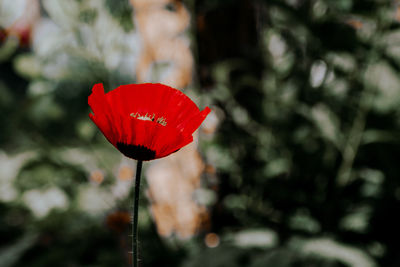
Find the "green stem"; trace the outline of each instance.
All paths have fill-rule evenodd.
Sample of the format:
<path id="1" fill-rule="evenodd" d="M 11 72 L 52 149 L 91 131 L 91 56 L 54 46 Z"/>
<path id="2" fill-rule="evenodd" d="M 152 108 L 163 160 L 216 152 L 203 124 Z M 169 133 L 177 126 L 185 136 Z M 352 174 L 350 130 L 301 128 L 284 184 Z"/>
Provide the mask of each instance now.
<path id="1" fill-rule="evenodd" d="M 132 235 L 132 263 L 134 267 L 138 267 L 138 232 L 137 228 L 138 224 L 138 210 L 139 202 L 140 182 L 142 166 L 143 161 L 139 160 L 137 163 L 136 175 L 135 184 L 135 192 L 134 199 L 133 214 Z"/>

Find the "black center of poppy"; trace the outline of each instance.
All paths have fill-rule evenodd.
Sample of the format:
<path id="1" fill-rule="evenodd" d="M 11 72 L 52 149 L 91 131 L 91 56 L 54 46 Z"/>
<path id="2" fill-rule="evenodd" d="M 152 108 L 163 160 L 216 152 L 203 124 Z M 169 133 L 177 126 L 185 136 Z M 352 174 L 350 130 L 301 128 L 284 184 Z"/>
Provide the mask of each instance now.
<path id="1" fill-rule="evenodd" d="M 117 145 L 118 150 L 126 156 L 133 159 L 140 160 L 150 160 L 155 159 L 156 153 L 156 152 L 144 146 L 140 145 L 135 145 L 122 143 L 118 142 Z"/>

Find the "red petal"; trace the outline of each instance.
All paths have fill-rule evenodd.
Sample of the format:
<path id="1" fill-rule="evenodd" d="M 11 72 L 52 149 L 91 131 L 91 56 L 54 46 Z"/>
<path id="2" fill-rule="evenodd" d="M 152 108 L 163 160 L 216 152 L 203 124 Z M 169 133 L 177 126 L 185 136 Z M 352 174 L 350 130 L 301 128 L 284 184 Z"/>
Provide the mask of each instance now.
<path id="1" fill-rule="evenodd" d="M 199 110 L 195 103 L 188 97 L 178 90 L 168 86 L 160 84 L 132 84 L 130 85 L 122 85 L 110 92 L 106 95 L 109 103 L 118 107 L 118 112 L 123 112 L 128 114 L 138 112 L 143 115 L 148 113 L 151 117 L 153 113 L 157 117 L 163 117 L 167 119 L 167 124 L 171 125 L 178 125 L 183 120 L 192 114 L 197 114 Z"/>
<path id="2" fill-rule="evenodd" d="M 113 118 L 112 113 L 108 104 L 105 97 L 103 86 L 102 84 L 96 84 L 92 90 L 92 94 L 88 97 L 88 102 L 94 114 L 88 114 L 92 120 L 100 129 L 108 140 L 114 145 L 116 144 L 116 137 L 118 133 L 113 126 L 115 122 Z"/>
<path id="3" fill-rule="evenodd" d="M 193 141 L 192 135 L 185 135 L 177 129 L 173 127 L 167 127 L 159 126 L 163 128 L 157 132 L 157 139 L 153 140 L 156 148 L 156 157 L 159 158 L 166 156 L 176 151 Z"/>
<path id="4" fill-rule="evenodd" d="M 208 107 L 206 107 L 203 111 L 199 112 L 191 117 L 190 117 L 183 122 L 177 126 L 177 128 L 182 130 L 185 134 L 193 134 L 193 133 L 201 124 L 204 121 L 207 116 L 211 111 L 212 110 Z"/>

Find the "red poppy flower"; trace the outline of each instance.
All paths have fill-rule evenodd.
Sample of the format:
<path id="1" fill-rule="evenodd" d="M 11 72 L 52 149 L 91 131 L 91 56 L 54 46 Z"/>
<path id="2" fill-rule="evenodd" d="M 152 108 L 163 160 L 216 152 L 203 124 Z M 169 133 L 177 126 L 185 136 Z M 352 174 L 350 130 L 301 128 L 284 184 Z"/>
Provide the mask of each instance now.
<path id="1" fill-rule="evenodd" d="M 93 88 L 88 100 L 90 106 L 94 114 L 89 114 L 90 117 L 102 132 L 107 139 L 111 143 L 121 152 L 126 156 L 138 160 L 150 160 L 164 157 L 178 150 L 193 141 L 192 133 L 198 128 L 210 111 L 207 106 L 202 112 L 192 100 L 180 91 L 165 85 L 147 83 L 149 84 L 137 84 L 123 85 L 105 94 L 102 84 L 96 84 Z"/>

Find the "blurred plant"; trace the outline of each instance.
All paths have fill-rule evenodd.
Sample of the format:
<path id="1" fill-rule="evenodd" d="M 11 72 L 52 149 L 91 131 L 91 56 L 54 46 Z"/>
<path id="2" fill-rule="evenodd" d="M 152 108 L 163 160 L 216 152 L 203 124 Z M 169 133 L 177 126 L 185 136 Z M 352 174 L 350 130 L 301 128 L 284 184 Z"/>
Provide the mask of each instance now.
<path id="1" fill-rule="evenodd" d="M 25 0 L 20 0 L 15 2 L 3 1 L 0 2 L 0 32 L 5 36 L 1 37 L 9 39 L 12 37 L 16 37 L 18 41 L 21 46 L 27 46 L 30 44 L 31 34 L 32 29 L 36 22 L 39 18 L 40 13 L 38 0 L 27 1 Z M 8 40 L 8 42 L 13 42 L 10 40 Z"/>
<path id="2" fill-rule="evenodd" d="M 390 1 L 313 1 L 237 1 L 224 4 L 211 1 L 195 2 L 198 55 L 200 82 L 211 101 L 216 103 L 224 118 L 215 137 L 205 148 L 207 161 L 215 165 L 220 182 L 218 200 L 211 218 L 212 230 L 217 233 L 224 233 L 229 225 L 233 229 L 252 226 L 269 227 L 277 232 L 283 252 L 288 248 L 284 245 L 295 236 L 312 237 L 332 236 L 337 242 L 344 242 L 343 253 L 334 259 L 348 266 L 395 266 L 400 261 L 395 252 L 395 243 L 388 236 L 400 234 L 395 223 L 385 224 L 383 217 L 388 216 L 399 223 L 395 210 L 398 205 L 396 190 L 399 186 L 395 160 L 398 156 L 399 86 L 398 44 L 395 40 L 400 27 L 395 17 L 396 6 Z M 344 259 L 358 256 L 353 248 L 373 257 L 366 257 L 360 264 Z M 378 254 L 370 251 L 374 243 L 383 248 Z M 305 260 L 305 266 L 329 266 Z M 292 266 L 297 259 L 286 259 L 284 266 Z M 327 260 L 330 256 L 321 251 L 315 253 Z M 197 257 L 205 258 L 210 256 L 206 250 Z M 251 266 L 250 261 L 237 263 L 241 266 Z M 279 264 L 266 263 L 260 266 L 282 266 Z M 301 255 L 306 252 L 301 249 L 297 252 Z"/>
<path id="3" fill-rule="evenodd" d="M 0 1 L 0 147 L 0 263 L 7 266 L 120 266 L 128 264 L 127 244 L 129 240 L 124 231 L 118 233 L 106 222 L 113 219 L 125 230 L 126 217 L 114 214 L 128 210 L 134 172 L 133 166 L 108 146 L 87 119 L 88 110 L 86 100 L 92 83 L 102 82 L 109 88 L 133 82 L 132 73 L 137 73 L 143 50 L 155 52 L 156 47 L 170 48 L 174 55 L 145 58 L 150 65 L 142 69 L 146 79 L 169 78 L 170 71 L 182 68 L 183 64 L 174 65 L 170 59 L 192 54 L 173 49 L 175 41 L 188 50 L 187 37 L 197 62 L 183 73 L 195 72 L 194 87 L 201 89 L 198 99 L 212 105 L 213 110 L 201 131 L 203 158 L 193 147 L 190 179 L 179 182 L 185 192 L 176 191 L 181 187 L 173 187 L 172 194 L 151 196 L 154 191 L 167 192 L 153 184 L 152 173 L 162 173 L 176 179 L 189 165 L 178 163 L 179 171 L 163 172 L 152 166 L 147 170 L 152 207 L 160 206 L 165 196 L 170 201 L 159 217 L 165 219 L 171 206 L 188 211 L 191 232 L 180 221 L 169 218 L 165 224 L 152 224 L 156 214 L 142 208 L 140 212 L 142 266 L 351 266 L 398 266 L 400 262 L 397 247 L 400 189 L 397 161 L 399 157 L 399 112 L 400 94 L 398 76 L 400 70 L 398 1 L 360 0 L 300 0 L 158 1 L 143 1 L 143 5 L 154 6 L 154 16 L 146 16 L 152 11 L 131 7 L 128 0 L 110 1 L 52 0 L 40 1 L 42 18 L 31 26 L 31 48 L 19 46 L 19 40 L 6 34 L 7 27 L 21 16 L 26 0 Z M 173 238 L 160 239 L 157 231 L 184 237 L 198 231 L 197 237 L 178 242 Z M 38 208 L 30 202 L 32 198 L 45 203 Z M 144 16 L 132 25 L 131 14 Z M 176 21 L 170 25 L 164 20 L 157 20 L 164 16 Z M 202 205 L 213 210 L 211 214 L 203 213 Z M 201 223 L 206 223 L 204 230 L 193 230 Z M 184 57 L 183 62 L 194 64 L 192 58 Z M 55 198 L 55 204 L 41 200 Z M 184 32 L 191 19 L 194 25 Z M 153 17 L 157 28 L 151 31 Z M 151 45 L 146 50 L 144 37 Z M 159 27 L 175 29 L 163 32 Z M 184 207 L 181 197 L 190 205 Z M 182 80 L 190 81 L 191 74 Z"/>
<path id="4" fill-rule="evenodd" d="M 175 88 L 181 89 L 187 86 L 192 80 L 193 58 L 189 46 L 188 40 L 182 35 L 189 25 L 190 15 L 181 0 L 130 0 L 135 12 L 135 19 L 138 31 L 142 39 L 142 43 L 143 47 L 139 59 L 136 74 L 139 82 L 161 82 Z M 168 68 L 163 68 L 162 63 L 167 64 Z M 161 70 L 157 70 L 157 65 L 161 68 Z"/>

